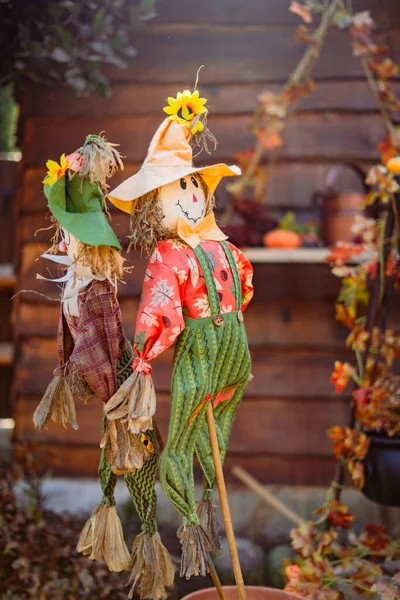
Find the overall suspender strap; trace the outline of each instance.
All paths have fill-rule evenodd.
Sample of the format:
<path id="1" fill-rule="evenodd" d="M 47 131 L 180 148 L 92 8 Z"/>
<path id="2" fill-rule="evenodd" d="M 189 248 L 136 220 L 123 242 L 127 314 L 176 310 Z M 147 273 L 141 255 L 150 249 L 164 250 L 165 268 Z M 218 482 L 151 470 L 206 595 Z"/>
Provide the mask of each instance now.
<path id="1" fill-rule="evenodd" d="M 234 283 L 235 291 L 236 311 L 241 310 L 242 302 L 242 291 L 239 272 L 235 259 L 231 250 L 228 244 L 224 241 L 222 241 L 221 244 L 223 247 L 229 263 Z"/>
<path id="2" fill-rule="evenodd" d="M 202 269 L 205 281 L 211 312 L 211 316 L 217 316 L 220 312 L 220 302 L 213 274 L 207 256 L 199 244 L 194 250 L 193 250 L 199 262 Z"/>

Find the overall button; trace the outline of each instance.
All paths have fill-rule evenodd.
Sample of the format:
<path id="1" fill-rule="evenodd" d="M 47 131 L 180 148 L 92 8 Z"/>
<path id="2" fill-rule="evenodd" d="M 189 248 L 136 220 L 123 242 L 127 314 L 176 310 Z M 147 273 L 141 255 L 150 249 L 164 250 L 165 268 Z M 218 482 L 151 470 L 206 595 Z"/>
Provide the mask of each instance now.
<path id="1" fill-rule="evenodd" d="M 214 324 L 219 327 L 219 326 L 223 325 L 224 321 L 224 319 L 223 315 L 219 314 L 213 318 L 213 320 Z"/>
<path id="2" fill-rule="evenodd" d="M 244 322 L 244 318 L 243 313 L 240 309 L 237 314 L 237 316 L 239 323 L 243 323 Z"/>

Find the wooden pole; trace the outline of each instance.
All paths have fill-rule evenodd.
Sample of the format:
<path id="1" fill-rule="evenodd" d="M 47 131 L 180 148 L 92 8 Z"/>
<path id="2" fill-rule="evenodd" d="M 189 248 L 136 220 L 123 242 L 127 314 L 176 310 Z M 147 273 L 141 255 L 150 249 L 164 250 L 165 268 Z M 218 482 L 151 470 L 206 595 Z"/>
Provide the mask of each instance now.
<path id="1" fill-rule="evenodd" d="M 271 492 L 244 469 L 238 466 L 232 467 L 232 473 L 252 491 L 256 493 L 263 501 L 269 504 L 288 519 L 298 526 L 307 525 L 307 522 L 278 499 Z"/>
<path id="2" fill-rule="evenodd" d="M 221 583 L 217 572 L 213 563 L 212 562 L 209 568 L 210 574 L 210 575 L 217 592 L 219 599 L 220 600 L 226 600 L 226 597 L 224 593 L 223 588 Z"/>
<path id="3" fill-rule="evenodd" d="M 213 408 L 212 402 L 210 402 L 207 409 L 207 420 L 212 452 L 221 507 L 232 565 L 237 588 L 239 600 L 247 600 L 246 592 L 242 573 L 236 544 L 230 511 L 225 483 L 222 467 L 220 454 L 216 432 Z"/>

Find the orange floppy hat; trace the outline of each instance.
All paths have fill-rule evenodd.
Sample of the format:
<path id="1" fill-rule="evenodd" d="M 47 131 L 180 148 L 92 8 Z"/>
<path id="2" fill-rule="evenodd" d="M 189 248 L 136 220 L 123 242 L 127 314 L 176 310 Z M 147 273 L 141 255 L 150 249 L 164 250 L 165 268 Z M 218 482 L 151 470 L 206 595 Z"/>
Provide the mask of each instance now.
<path id="1" fill-rule="evenodd" d="M 190 122 L 171 116 L 163 121 L 154 135 L 149 147 L 147 156 L 142 166 L 138 172 L 126 180 L 108 194 L 109 200 L 118 208 L 127 213 L 131 213 L 135 201 L 143 195 L 165 185 L 194 173 L 199 173 L 203 178 L 209 190 L 213 193 L 222 177 L 229 176 L 237 176 L 241 174 L 240 168 L 235 165 L 229 166 L 222 163 L 200 168 L 193 166 L 193 152 L 189 142 L 191 138 Z"/>

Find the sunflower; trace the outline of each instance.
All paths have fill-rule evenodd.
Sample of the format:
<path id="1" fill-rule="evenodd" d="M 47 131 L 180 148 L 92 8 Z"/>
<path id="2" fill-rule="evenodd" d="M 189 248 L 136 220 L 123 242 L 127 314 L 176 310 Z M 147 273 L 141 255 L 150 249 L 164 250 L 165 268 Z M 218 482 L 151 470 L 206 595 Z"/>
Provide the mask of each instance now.
<path id="1" fill-rule="evenodd" d="M 165 113 L 169 115 L 168 119 L 172 121 L 176 121 L 181 124 L 185 124 L 193 135 L 204 130 L 204 125 L 198 117 L 209 112 L 205 106 L 207 99 L 198 97 L 200 92 L 196 91 L 192 93 L 188 90 L 184 90 L 181 94 L 179 91 L 176 98 L 170 97 L 167 98 L 168 106 L 163 109 Z"/>

